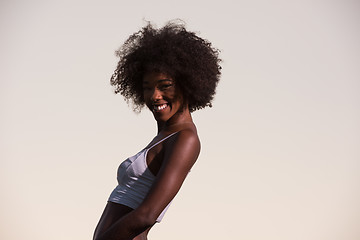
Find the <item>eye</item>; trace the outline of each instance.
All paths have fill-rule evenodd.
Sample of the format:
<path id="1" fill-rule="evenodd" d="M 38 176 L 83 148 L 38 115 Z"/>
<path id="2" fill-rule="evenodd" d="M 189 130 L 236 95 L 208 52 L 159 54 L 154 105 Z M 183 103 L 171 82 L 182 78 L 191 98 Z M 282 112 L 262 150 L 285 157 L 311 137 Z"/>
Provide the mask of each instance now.
<path id="1" fill-rule="evenodd" d="M 174 85 L 170 83 L 171 84 L 164 84 L 160 86 L 160 88 L 161 90 L 165 90 L 170 88 Z"/>

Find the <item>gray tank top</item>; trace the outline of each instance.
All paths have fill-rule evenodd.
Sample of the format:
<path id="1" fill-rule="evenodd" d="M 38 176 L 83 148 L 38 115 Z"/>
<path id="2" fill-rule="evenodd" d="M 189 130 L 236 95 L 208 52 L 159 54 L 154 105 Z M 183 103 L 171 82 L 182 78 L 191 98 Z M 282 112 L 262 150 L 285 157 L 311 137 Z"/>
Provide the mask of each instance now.
<path id="1" fill-rule="evenodd" d="M 124 205 L 129 207 L 135 209 L 142 203 L 145 197 L 149 191 L 156 178 L 151 172 L 148 167 L 146 160 L 147 152 L 153 147 L 177 133 L 178 132 L 174 132 L 161 140 L 150 147 L 144 149 L 135 155 L 126 159 L 126 160 L 121 163 L 118 169 L 117 176 L 118 185 L 112 192 L 108 200 L 108 201 Z M 157 218 L 156 222 L 161 222 L 164 215 L 171 203 L 171 201 Z"/>

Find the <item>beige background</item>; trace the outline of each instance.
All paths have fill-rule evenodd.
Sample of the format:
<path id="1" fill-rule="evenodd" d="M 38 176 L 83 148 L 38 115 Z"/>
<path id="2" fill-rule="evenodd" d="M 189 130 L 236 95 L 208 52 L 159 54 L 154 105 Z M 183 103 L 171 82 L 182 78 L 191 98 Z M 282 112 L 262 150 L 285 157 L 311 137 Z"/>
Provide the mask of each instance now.
<path id="1" fill-rule="evenodd" d="M 264 0 L 214 1 L 88 1 L 83 0 L 41 1 L 1 0 L 0 5 L 0 112 L 0 179 L 1 195 L 0 218 L 0 239 L 73 240 L 90 239 L 108 196 L 116 184 L 116 168 L 121 161 L 144 147 L 156 132 L 155 124 L 150 113 L 144 110 L 141 114 L 134 114 L 120 96 L 113 94 L 109 79 L 116 64 L 114 52 L 129 35 L 144 25 L 143 19 L 152 21 L 161 27 L 167 20 L 178 18 L 185 20 L 189 29 L 208 39 L 222 51 L 223 74 L 213 108 L 197 112 L 194 116 L 202 142 L 202 153 L 186 182 L 161 224 L 155 226 L 150 235 L 151 240 L 220 239 L 265 240 L 360 240 L 360 105 L 360 13 L 360 1 L 342 0 L 268 1 Z"/>

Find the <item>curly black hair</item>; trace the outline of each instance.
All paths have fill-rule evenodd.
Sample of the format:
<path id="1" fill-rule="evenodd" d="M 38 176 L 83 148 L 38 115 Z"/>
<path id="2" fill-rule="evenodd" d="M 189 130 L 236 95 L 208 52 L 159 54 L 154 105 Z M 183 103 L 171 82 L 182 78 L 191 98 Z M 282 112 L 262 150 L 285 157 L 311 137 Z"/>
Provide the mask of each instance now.
<path id="1" fill-rule="evenodd" d="M 183 22 L 179 23 L 173 21 L 168 23 L 163 27 L 159 29 L 154 28 L 150 22 L 139 31 L 131 35 L 116 53 L 120 59 L 110 81 L 115 88 L 115 93 L 121 93 L 127 102 L 132 101 L 134 109 L 140 111 L 145 104 L 143 94 L 142 83 L 144 75 L 149 72 L 157 72 L 166 74 L 172 77 L 182 93 L 185 100 L 188 105 L 190 112 L 203 108 L 207 106 L 211 107 L 214 94 L 221 72 L 219 53 L 218 49 L 213 48 L 210 42 L 195 35 L 195 33 L 186 30 Z"/>

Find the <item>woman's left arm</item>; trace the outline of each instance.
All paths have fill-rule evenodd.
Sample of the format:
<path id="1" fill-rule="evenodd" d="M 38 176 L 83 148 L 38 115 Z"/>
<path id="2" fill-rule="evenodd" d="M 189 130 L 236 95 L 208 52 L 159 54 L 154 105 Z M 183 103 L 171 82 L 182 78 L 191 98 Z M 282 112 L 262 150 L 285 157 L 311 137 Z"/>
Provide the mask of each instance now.
<path id="1" fill-rule="evenodd" d="M 97 237 L 95 240 L 130 240 L 132 239 L 150 227 L 155 224 L 157 218 L 163 210 L 177 194 L 188 173 L 195 162 L 200 152 L 200 142 L 196 133 L 191 130 L 182 130 L 173 137 L 164 143 L 164 158 L 156 180 L 143 202 L 138 208 L 121 218 L 104 233 Z"/>

